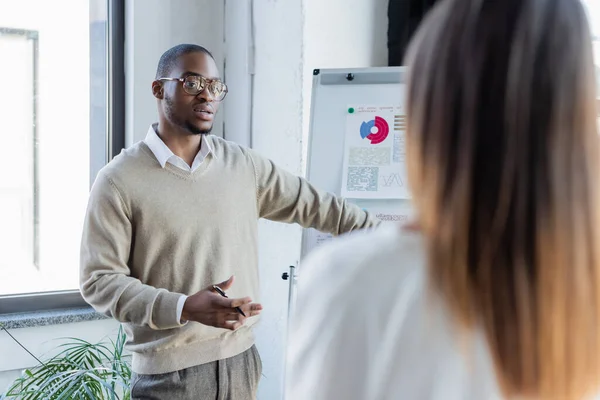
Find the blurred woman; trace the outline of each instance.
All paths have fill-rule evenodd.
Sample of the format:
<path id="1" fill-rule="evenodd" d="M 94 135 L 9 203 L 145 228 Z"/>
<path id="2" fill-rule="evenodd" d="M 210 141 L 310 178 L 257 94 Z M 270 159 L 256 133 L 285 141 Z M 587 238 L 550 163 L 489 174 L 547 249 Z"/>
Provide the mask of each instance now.
<path id="1" fill-rule="evenodd" d="M 595 88 L 590 29 L 580 0 L 442 0 L 430 14 L 414 38 L 408 54 L 409 78 L 407 104 L 408 170 L 417 219 L 413 225 L 348 236 L 316 252 L 301 266 L 296 313 L 290 334 L 287 399 L 419 399 L 586 399 L 598 392 L 600 353 L 600 216 L 598 144 L 595 103 Z"/>

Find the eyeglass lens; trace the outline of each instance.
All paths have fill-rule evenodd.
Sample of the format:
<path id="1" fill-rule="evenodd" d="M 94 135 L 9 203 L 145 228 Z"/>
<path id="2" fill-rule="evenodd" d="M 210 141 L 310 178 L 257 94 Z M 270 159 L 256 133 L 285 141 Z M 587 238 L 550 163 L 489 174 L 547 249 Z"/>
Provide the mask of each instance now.
<path id="1" fill-rule="evenodd" d="M 208 85 L 208 89 L 211 95 L 217 100 L 222 100 L 225 96 L 227 92 L 226 85 L 222 81 L 218 80 L 213 80 L 209 82 L 205 77 L 199 76 L 188 76 L 183 83 L 184 90 L 191 95 L 197 95 L 203 91 Z"/>

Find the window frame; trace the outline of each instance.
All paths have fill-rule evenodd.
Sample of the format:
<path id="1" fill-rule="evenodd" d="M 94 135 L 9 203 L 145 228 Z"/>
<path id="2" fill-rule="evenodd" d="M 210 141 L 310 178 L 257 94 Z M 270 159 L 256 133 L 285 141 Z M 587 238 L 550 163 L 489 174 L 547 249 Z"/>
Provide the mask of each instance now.
<path id="1" fill-rule="evenodd" d="M 125 0 L 106 0 L 107 6 L 107 21 L 106 40 L 107 58 L 106 62 L 107 84 L 106 134 L 104 164 L 107 163 L 125 147 Z M 72 290 L 52 291 L 10 295 L 0 295 L 0 315 L 33 312 L 89 307 L 81 295 L 80 290 Z M 91 171 L 90 182 L 90 187 L 98 171 Z M 37 114 L 34 106 L 34 118 L 37 118 Z"/>

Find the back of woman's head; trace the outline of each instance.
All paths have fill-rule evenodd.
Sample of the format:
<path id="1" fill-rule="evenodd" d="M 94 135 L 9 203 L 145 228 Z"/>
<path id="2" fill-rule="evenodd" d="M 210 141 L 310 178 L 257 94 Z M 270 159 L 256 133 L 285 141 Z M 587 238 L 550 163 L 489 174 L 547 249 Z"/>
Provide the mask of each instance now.
<path id="1" fill-rule="evenodd" d="M 428 248 L 432 289 L 441 294 L 461 327 L 484 329 L 503 394 L 573 400 L 596 388 L 600 372 L 600 223 L 598 187 L 598 138 L 596 124 L 594 73 L 590 31 L 580 0 L 443 0 L 427 19 L 413 41 L 407 61 L 410 71 L 408 102 L 408 152 L 411 187 Z"/>

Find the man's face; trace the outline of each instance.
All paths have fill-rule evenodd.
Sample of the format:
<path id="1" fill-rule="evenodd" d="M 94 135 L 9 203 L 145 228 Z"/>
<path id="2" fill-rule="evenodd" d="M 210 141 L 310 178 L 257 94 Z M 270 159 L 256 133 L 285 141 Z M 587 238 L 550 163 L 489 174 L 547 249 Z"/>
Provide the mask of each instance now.
<path id="1" fill-rule="evenodd" d="M 184 90 L 182 81 L 162 81 L 164 93 L 160 106 L 165 117 L 173 124 L 182 128 L 191 134 L 208 134 L 212 129 L 215 115 L 219 107 L 220 103 L 216 101 L 207 88 L 196 96 L 188 94 Z M 219 78 L 219 72 L 215 62 L 209 55 L 201 52 L 196 52 L 182 55 L 168 77 L 173 78 L 184 78 L 191 75 L 198 75 L 211 80 Z"/>

